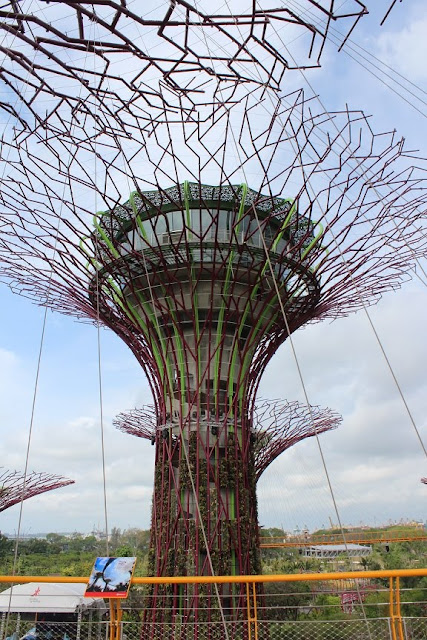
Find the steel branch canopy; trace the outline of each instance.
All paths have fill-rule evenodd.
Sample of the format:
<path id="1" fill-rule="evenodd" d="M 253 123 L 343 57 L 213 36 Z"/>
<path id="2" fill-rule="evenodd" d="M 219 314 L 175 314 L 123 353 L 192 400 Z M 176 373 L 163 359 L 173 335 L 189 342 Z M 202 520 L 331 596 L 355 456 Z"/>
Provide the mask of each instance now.
<path id="1" fill-rule="evenodd" d="M 276 458 L 292 446 L 307 438 L 312 437 L 336 428 L 342 421 L 342 417 L 327 408 L 323 410 L 319 407 L 311 407 L 311 412 L 303 405 L 296 401 L 292 402 L 273 401 L 258 399 L 254 408 L 251 436 L 253 443 L 256 479 L 258 481 L 261 475 Z M 149 440 L 154 446 L 158 430 L 156 413 L 154 407 L 148 406 L 119 414 L 113 422 L 118 429 L 125 433 Z"/>
<path id="2" fill-rule="evenodd" d="M 25 475 L 16 471 L 2 471 L 0 468 L 0 512 L 22 501 L 49 491 L 74 484 L 74 480 L 67 479 L 63 477 L 42 472 L 33 472 Z"/>
<path id="3" fill-rule="evenodd" d="M 128 91 L 149 102 L 155 80 L 163 83 L 179 94 L 196 96 L 204 92 L 203 85 L 207 78 L 215 78 L 220 82 L 243 83 L 248 82 L 278 88 L 286 70 L 318 66 L 331 23 L 340 22 L 345 34 L 349 34 L 357 22 L 368 10 L 360 0 L 351 0 L 343 13 L 337 0 L 302 0 L 293 8 L 291 3 L 286 7 L 262 2 L 249 4 L 242 13 L 224 13 L 224 4 L 198 1 L 194 6 L 182 0 L 147 2 L 137 10 L 134 3 L 99 0 L 78 2 L 68 0 L 57 2 L 42 0 L 35 2 L 12 0 L 11 6 L 0 11 L 1 28 L 5 38 L 2 51 L 14 65 L 2 67 L 1 76 L 11 91 L 17 91 L 16 80 L 24 82 L 27 89 L 19 94 L 30 112 L 35 116 L 37 102 L 49 96 L 51 100 L 50 119 L 54 110 L 63 111 L 64 102 L 71 102 L 74 108 L 80 108 L 88 96 L 112 98 L 125 110 L 129 110 Z M 69 91 L 77 77 L 85 88 L 84 94 Z M 130 74 L 112 71 L 117 62 L 125 64 Z M 201 72 L 206 78 L 189 82 L 189 77 L 197 78 Z M 85 62 L 86 54 L 90 54 L 91 64 Z M 10 103 L 5 103 L 6 111 L 11 109 Z M 292 40 L 298 40 L 298 45 L 293 47 Z"/>

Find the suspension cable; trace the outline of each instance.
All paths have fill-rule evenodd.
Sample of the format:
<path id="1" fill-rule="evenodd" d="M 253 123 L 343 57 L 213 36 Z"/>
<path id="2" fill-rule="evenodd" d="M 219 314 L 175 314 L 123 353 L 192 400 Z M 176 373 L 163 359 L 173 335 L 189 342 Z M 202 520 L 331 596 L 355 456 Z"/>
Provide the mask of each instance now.
<path id="1" fill-rule="evenodd" d="M 97 340 L 97 366 L 100 430 L 102 469 L 103 502 L 104 518 L 105 540 L 106 555 L 109 557 L 109 534 L 108 511 L 107 492 L 106 469 L 105 438 L 102 372 L 101 328 L 100 311 L 100 292 L 99 271 L 97 267 L 95 270 L 96 285 L 96 318 Z M 97 136 L 95 136 L 94 145 L 94 174 L 95 180 L 94 201 L 95 213 L 98 209 L 98 165 L 97 142 Z M 100 252 L 98 235 L 95 233 L 95 251 L 96 261 L 100 263 Z M 96 28 L 95 21 L 92 21 L 92 29 L 93 41 L 96 41 Z M 96 98 L 94 108 L 94 118 L 96 122 L 98 111 L 98 101 Z M 93 54 L 93 71 L 96 72 L 96 56 Z M 86 59 L 88 56 L 88 49 L 86 52 Z"/>
<path id="2" fill-rule="evenodd" d="M 307 390 L 292 336 L 278 285 L 276 279 L 269 252 L 262 229 L 256 208 L 252 204 L 252 210 L 256 220 L 266 259 L 272 279 L 281 311 L 297 370 L 302 389 L 309 412 L 311 425 L 314 431 L 317 444 L 334 509 L 341 532 L 346 550 L 349 556 L 348 547 L 334 491 L 317 429 L 315 424 L 314 417 Z M 370 639 L 372 638 L 361 594 L 358 585 L 356 585 L 365 623 Z M 243 174 L 247 183 L 246 174 L 238 146 L 235 138 L 233 128 L 231 128 L 231 133 L 237 155 L 238 155 Z M 231 15 L 231 11 L 227 0 L 226 1 L 227 6 Z M 236 26 L 239 32 L 241 31 L 236 21 Z M 307 186 L 310 186 L 308 180 L 306 179 Z"/>
<path id="3" fill-rule="evenodd" d="M 21 531 L 23 512 L 23 508 L 28 472 L 31 445 L 39 377 L 47 317 L 47 306 L 44 312 L 35 377 L 34 382 L 32 404 L 31 409 L 26 451 L 24 472 L 21 496 L 19 504 L 19 508 L 18 523 L 14 548 L 13 558 L 12 575 L 16 576 L 16 570 Z M 23 109 L 23 100 L 17 95 L 13 109 L 9 113 L 5 126 L 5 130 L 8 129 L 12 116 L 15 111 L 15 107 L 18 107 L 18 115 Z M 10 589 L 6 619 L 6 629 L 9 622 L 14 584 L 12 583 Z M 2 175 L 2 179 L 4 178 L 12 148 L 9 144 L 4 164 Z M 35 63 L 36 50 L 34 50 L 31 65 L 27 71 L 27 80 Z M 28 82 L 24 82 L 24 86 L 23 95 L 28 91 Z M 52 274 L 51 274 L 48 287 L 48 294 L 49 296 L 50 285 Z M 12 45 L 17 36 L 15 33 L 12 37 Z M 3 43 L 8 34 L 5 34 L 2 40 Z M 30 8 L 34 1 L 35 0 L 31 0 Z"/>
<path id="4" fill-rule="evenodd" d="M 365 302 L 358 287 L 354 282 L 354 278 L 347 265 L 342 253 L 341 248 L 332 230 L 330 231 L 333 238 L 349 277 L 356 288 L 357 294 L 367 317 L 391 375 L 395 383 L 402 401 L 407 412 L 411 423 L 417 438 L 426 457 L 427 457 L 427 451 L 409 406 L 404 396 L 403 392 L 396 375 L 379 336 L 375 328 Z M 342 137 L 334 120 L 330 115 L 320 97 L 316 95 L 312 86 L 303 70 L 300 70 L 301 75 L 318 101 L 330 121 L 338 133 Z M 308 188 L 312 190 L 312 194 L 317 202 L 317 197 L 309 182 L 307 182 Z M 378 198 L 381 195 L 375 185 L 371 185 Z M 423 273 L 427 275 L 424 270 L 418 259 L 414 256 L 415 259 Z M 282 42 L 283 45 L 286 49 L 286 44 Z M 397 227 L 395 220 L 393 224 Z M 310 157 L 309 151 L 308 156 Z"/>

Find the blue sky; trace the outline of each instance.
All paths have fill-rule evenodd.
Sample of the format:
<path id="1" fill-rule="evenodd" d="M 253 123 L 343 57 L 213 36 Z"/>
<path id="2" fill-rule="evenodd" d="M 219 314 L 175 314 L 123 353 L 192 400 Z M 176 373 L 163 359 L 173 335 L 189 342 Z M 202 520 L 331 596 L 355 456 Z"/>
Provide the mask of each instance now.
<path id="1" fill-rule="evenodd" d="M 344 421 L 338 431 L 322 436 L 321 442 L 342 519 L 346 523 L 377 523 L 404 518 L 426 519 L 426 488 L 418 480 L 427 474 L 426 460 L 364 312 L 338 321 L 311 326 L 295 334 L 295 346 L 311 403 L 330 407 L 343 413 Z M 97 335 L 96 327 L 48 312 L 28 469 L 58 473 L 76 480 L 75 485 L 26 501 L 23 510 L 22 532 L 87 530 L 104 525 L 101 465 Z M 149 528 L 153 469 L 153 450 L 148 443 L 115 431 L 111 424 L 115 414 L 151 401 L 148 386 L 130 351 L 109 331 L 101 330 L 101 353 L 109 526 Z M 44 311 L 1 287 L 2 312 L 0 319 L 0 453 L 3 466 L 12 469 L 24 469 L 34 384 Z M 396 128 L 412 148 L 424 147 L 425 118 L 346 55 L 328 45 L 321 69 L 288 77 L 287 89 L 303 86 L 307 78 L 328 109 L 341 109 L 347 104 L 371 114 L 373 129 L 387 131 Z M 260 522 L 268 526 L 281 525 L 289 529 L 307 524 L 311 528 L 336 520 L 316 442 L 311 440 L 293 448 L 272 465 L 259 484 Z M 389 293 L 370 313 L 425 442 L 427 438 L 425 414 L 427 343 L 425 338 L 426 288 L 416 280 L 394 293 Z M 376 15 L 363 19 L 351 39 L 426 90 L 427 28 L 427 8 L 423 2 L 397 5 L 381 29 Z M 260 391 L 263 397 L 295 400 L 304 398 L 289 345 L 284 345 L 276 354 L 264 376 Z M 11 532 L 17 529 L 18 506 L 1 514 L 0 530 Z M 419 108 L 426 107 L 412 96 L 404 95 Z M 405 85 L 423 98 L 427 97 L 409 85 Z"/>

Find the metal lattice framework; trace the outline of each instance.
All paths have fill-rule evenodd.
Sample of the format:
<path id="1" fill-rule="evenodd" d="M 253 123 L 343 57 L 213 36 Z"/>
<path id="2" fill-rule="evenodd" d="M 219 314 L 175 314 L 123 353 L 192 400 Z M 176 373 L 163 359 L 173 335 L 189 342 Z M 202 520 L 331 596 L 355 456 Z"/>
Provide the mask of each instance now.
<path id="1" fill-rule="evenodd" d="M 42 472 L 35 472 L 25 475 L 16 471 L 5 471 L 0 469 L 0 512 L 22 501 L 49 491 L 74 484 L 74 480 L 67 479 L 63 477 Z"/>
<path id="2" fill-rule="evenodd" d="M 255 469 L 257 481 L 272 462 L 285 451 L 299 442 L 337 428 L 342 421 L 342 416 L 328 408 L 324 409 L 318 406 L 311 406 L 309 411 L 307 407 L 296 401 L 287 403 L 277 401 L 273 402 L 266 400 L 257 400 L 254 410 L 255 419 L 254 426 L 254 431 L 256 438 L 254 445 Z"/>
<path id="3" fill-rule="evenodd" d="M 53 4 L 45 0 L 34 2 L 12 0 L 11 6 L 0 11 L 0 23 L 5 39 L 1 51 L 15 64 L 2 66 L 0 75 L 11 91 L 16 92 L 16 82 L 23 81 L 27 87 L 27 94 L 18 94 L 35 118 L 40 119 L 34 104 L 49 97 L 51 104 L 49 117 L 66 102 L 80 110 L 91 95 L 97 101 L 99 93 L 104 98 L 113 98 L 119 110 L 128 110 L 129 93 L 150 103 L 155 82 L 163 83 L 182 96 L 203 92 L 206 78 L 215 78 L 220 82 L 235 83 L 252 82 L 279 89 L 285 70 L 318 65 L 331 23 L 341 22 L 345 33 L 350 33 L 359 19 L 368 11 L 360 0 L 351 0 L 343 13 L 335 0 L 302 0 L 292 8 L 292 2 L 287 6 L 252 3 L 240 14 L 226 13 L 224 4 L 215 12 L 215 3 L 200 2 L 193 6 L 183 0 L 147 2 L 138 10 L 133 3 L 99 0 L 75 3 L 69 0 Z M 85 88 L 84 94 L 70 91 L 76 77 L 80 77 Z M 112 70 L 118 62 L 125 64 L 128 73 L 123 74 L 123 67 L 116 73 Z M 85 66 L 84 59 L 88 51 L 93 57 L 91 64 Z M 7 111 L 13 109 L 8 101 L 2 104 Z M 204 5 L 209 6 L 209 13 L 199 8 Z M 298 46 L 292 47 L 292 40 L 298 40 Z M 198 77 L 201 71 L 205 77 L 202 81 Z"/>
<path id="4" fill-rule="evenodd" d="M 135 132 L 133 118 L 145 119 L 148 111 L 164 110 L 157 94 L 167 91 L 167 108 L 185 110 L 187 118 L 194 117 L 198 105 L 210 103 L 215 110 L 233 101 L 235 92 L 242 86 L 257 86 L 279 91 L 286 71 L 318 66 L 331 25 L 340 25 L 340 32 L 334 31 L 334 40 L 341 40 L 342 47 L 360 19 L 368 13 L 367 3 L 360 0 L 347 0 L 344 12 L 338 0 L 304 0 L 274 5 L 262 2 L 249 4 L 242 13 L 233 13 L 227 4 L 200 1 L 194 6 L 183 0 L 163 0 L 143 3 L 143 7 L 125 1 L 103 0 L 87 1 L 11 0 L 10 6 L 0 8 L 0 28 L 3 34 L 0 51 L 3 55 L 0 76 L 6 98 L 0 102 L 6 118 L 28 131 L 38 130 L 44 140 L 60 136 L 77 138 L 76 124 L 82 119 L 94 121 L 86 131 L 86 142 L 104 132 L 122 139 Z M 394 0 L 386 13 L 385 19 L 395 4 Z"/>
<path id="5" fill-rule="evenodd" d="M 336 428 L 342 421 L 342 417 L 329 409 L 312 406 L 310 412 L 305 406 L 298 402 L 271 401 L 262 399 L 258 399 L 254 408 L 252 435 L 254 454 L 256 481 L 274 460 L 285 451 L 302 440 L 312 437 Z M 145 406 L 118 415 L 113 422 L 114 426 L 124 433 L 149 440 L 154 445 L 157 437 L 163 437 L 163 433 L 158 430 L 156 413 L 153 406 Z"/>
<path id="6" fill-rule="evenodd" d="M 328 115 L 300 91 L 278 96 L 277 87 L 287 66 L 275 22 L 307 32 L 311 52 L 313 32 L 321 48 L 335 3 L 304 2 L 302 9 L 324 13 L 324 31 L 312 27 L 311 13 L 294 15 L 282 9 L 227 16 L 202 14 L 180 0 L 144 19 L 130 12 L 125 2 L 34 3 L 39 10 L 26 11 L 26 2 L 15 3 L 13 12 L 0 14 L 6 34 L 0 78 L 6 89 L 3 112 L 6 123 L 0 155 L 0 274 L 13 290 L 44 306 L 107 326 L 126 342 L 146 374 L 152 391 L 156 417 L 155 468 L 150 567 L 152 575 L 247 574 L 259 572 L 259 542 L 256 494 L 256 445 L 253 435 L 257 389 L 268 362 L 290 334 L 309 322 L 341 317 L 379 300 L 385 291 L 399 287 L 427 243 L 421 224 L 427 199 L 420 159 L 412 166 L 403 144 L 394 133 L 375 135 L 363 113 L 347 110 Z M 235 620 L 242 614 L 227 586 L 221 591 L 223 610 L 209 589 L 176 585 L 152 587 L 146 617 L 148 638 L 156 634 L 163 622 L 218 621 L 224 613 Z M 265 450 L 264 465 L 275 453 L 273 439 Z M 202 594 L 207 605 L 197 610 L 194 604 Z M 181 637 L 190 638 L 189 627 L 184 625 Z M 307 55 L 293 66 L 305 66 Z"/>

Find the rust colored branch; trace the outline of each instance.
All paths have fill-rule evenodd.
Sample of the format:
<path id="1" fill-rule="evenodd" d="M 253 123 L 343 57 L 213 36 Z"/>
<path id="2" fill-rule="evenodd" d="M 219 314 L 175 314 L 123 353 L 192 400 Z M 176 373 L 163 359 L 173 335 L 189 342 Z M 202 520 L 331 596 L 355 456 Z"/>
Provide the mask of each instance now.
<path id="1" fill-rule="evenodd" d="M 262 399 L 256 401 L 253 415 L 252 440 L 257 481 L 271 463 L 286 450 L 303 440 L 337 428 L 342 421 L 342 417 L 329 409 L 322 409 L 316 406 L 311 406 L 311 413 L 306 406 L 298 402 L 273 401 Z M 116 428 L 125 433 L 149 440 L 153 445 L 157 437 L 162 437 L 163 426 L 158 424 L 154 406 L 147 406 L 122 413 L 114 419 L 113 423 Z"/>
<path id="2" fill-rule="evenodd" d="M 32 472 L 25 477 L 24 474 L 14 471 L 0 471 L 0 512 L 22 501 L 46 492 L 74 484 L 74 480 L 70 480 L 63 477 L 42 472 Z"/>

